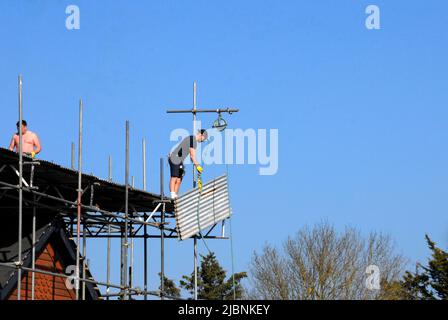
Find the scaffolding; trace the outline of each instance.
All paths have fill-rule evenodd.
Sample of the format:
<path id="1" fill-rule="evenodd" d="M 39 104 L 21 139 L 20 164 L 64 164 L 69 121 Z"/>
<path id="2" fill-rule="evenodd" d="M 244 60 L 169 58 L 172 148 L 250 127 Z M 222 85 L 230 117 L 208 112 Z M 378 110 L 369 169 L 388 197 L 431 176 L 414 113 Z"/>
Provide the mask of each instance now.
<path id="1" fill-rule="evenodd" d="M 35 298 L 35 274 L 39 273 L 74 280 L 77 300 L 86 299 L 86 283 L 106 288 L 100 296 L 107 299 L 116 298 L 126 300 L 141 296 L 146 301 L 150 295 L 162 299 L 179 299 L 166 294 L 164 289 L 165 269 L 165 239 L 180 239 L 177 230 L 168 226 L 175 222 L 175 218 L 173 201 L 164 195 L 164 158 L 160 158 L 160 194 L 147 192 L 146 181 L 146 140 L 142 139 L 142 167 L 143 189 L 135 189 L 134 178 L 129 176 L 129 163 L 130 123 L 126 120 L 125 131 L 126 136 L 125 151 L 125 180 L 123 185 L 112 182 L 112 156 L 108 160 L 109 169 L 108 181 L 82 172 L 83 138 L 83 103 L 80 99 L 79 106 L 78 154 L 78 164 L 75 170 L 75 144 L 71 143 L 71 168 L 65 168 L 47 161 L 33 159 L 23 152 L 22 139 L 22 130 L 19 128 L 19 143 L 17 153 L 1 148 L 0 167 L 0 201 L 14 210 L 18 210 L 18 247 L 17 260 L 10 263 L 0 263 L 0 268 L 9 268 L 17 271 L 17 299 L 21 300 L 21 281 L 23 272 L 32 273 L 31 300 Z M 36 221 L 43 210 L 60 215 L 64 221 L 71 239 L 76 239 L 76 271 L 74 276 L 36 268 Z M 106 282 L 96 281 L 86 277 L 87 259 L 87 239 L 98 239 L 107 238 Z M 148 280 L 148 239 L 160 239 L 160 280 L 159 289 L 150 290 Z M 24 267 L 22 259 L 22 231 L 23 219 L 32 217 L 32 267 Z M 111 239 L 120 239 L 120 283 L 111 283 Z M 143 289 L 135 284 L 134 269 L 135 263 L 134 256 L 135 241 L 143 241 Z M 218 221 L 201 238 L 206 239 L 230 239 L 225 235 L 223 222 L 221 231 L 216 236 Z M 197 299 L 197 237 L 193 235 L 194 245 L 194 265 L 195 281 L 194 298 Z M 18 102 L 19 123 L 22 123 L 22 75 L 18 78 L 19 97 Z M 192 114 L 196 118 L 196 92 L 196 82 L 194 88 L 194 108 Z M 205 112 L 227 112 L 220 109 Z"/>
<path id="2" fill-rule="evenodd" d="M 218 120 L 222 120 L 221 115 L 222 113 L 226 113 L 230 114 L 238 112 L 240 110 L 232 108 L 200 109 L 197 108 L 197 85 L 196 80 L 193 85 L 193 109 L 181 109 L 167 110 L 167 113 L 172 114 L 192 114 L 193 118 L 193 129 L 192 133 L 196 134 L 198 128 L 197 119 L 197 113 L 217 113 L 219 116 Z M 198 298 L 197 294 L 198 282 L 198 252 L 197 243 L 198 237 L 193 235 L 194 247 L 194 254 L 193 252 L 194 260 L 194 290 L 193 288 L 194 295 L 194 299 L 197 300 Z M 192 184 L 193 188 L 197 188 L 197 182 L 196 171 L 193 166 L 192 175 Z M 224 231 L 224 224 L 222 227 Z M 223 129 L 219 129 L 220 132 Z"/>

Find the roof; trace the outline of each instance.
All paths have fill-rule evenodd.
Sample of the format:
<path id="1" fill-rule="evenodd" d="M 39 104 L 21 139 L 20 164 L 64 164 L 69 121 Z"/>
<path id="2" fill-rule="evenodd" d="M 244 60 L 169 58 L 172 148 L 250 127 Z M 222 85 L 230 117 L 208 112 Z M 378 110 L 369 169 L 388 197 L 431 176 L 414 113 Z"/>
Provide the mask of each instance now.
<path id="1" fill-rule="evenodd" d="M 24 157 L 24 161 L 31 161 L 38 162 L 34 167 L 34 181 L 33 185 L 39 187 L 38 191 L 48 190 L 59 197 L 75 202 L 77 196 L 78 180 L 78 171 L 61 166 L 52 162 L 39 159 L 32 160 L 30 157 Z M 94 186 L 94 195 L 93 204 L 103 210 L 111 212 L 123 212 L 125 201 L 125 185 L 105 180 L 93 175 L 82 173 L 82 188 L 92 185 Z M 155 201 L 161 200 L 161 196 L 157 194 L 129 187 L 129 205 L 130 211 L 143 212 L 152 212 L 157 204 Z M 15 185 L 17 185 L 18 179 L 17 171 L 19 155 L 7 149 L 0 148 L 0 181 Z M 70 210 L 64 203 L 50 199 L 42 199 L 50 210 L 61 211 L 61 209 Z M 31 174 L 31 165 L 23 165 L 23 176 L 27 182 Z M 0 208 L 5 207 L 17 206 L 15 198 L 7 197 L 11 200 L 9 204 L 2 200 L 2 205 Z M 90 204 L 90 191 L 83 193 L 82 204 Z M 166 203 L 166 210 L 171 213 L 174 210 L 172 202 Z M 170 200 L 166 196 L 163 200 Z M 75 211 L 74 207 L 71 211 Z"/>
<path id="2" fill-rule="evenodd" d="M 65 226 L 61 216 L 52 214 L 40 214 L 36 220 L 36 258 L 43 251 L 49 242 L 57 246 L 57 252 L 67 266 L 76 264 L 76 245 L 74 241 L 69 239 Z M 17 232 L 18 224 L 17 214 L 13 214 L 2 212 L 2 225 L 5 226 L 1 231 L 0 240 L 0 262 L 5 263 L 15 262 L 17 260 L 18 246 Z M 5 267 L 0 267 L 0 300 L 5 299 L 17 286 L 17 270 Z M 32 264 L 32 222 L 29 218 L 23 221 L 22 256 L 23 266 L 30 268 Z M 96 286 L 90 283 L 86 283 L 87 293 L 91 299 L 98 299 L 100 291 Z M 90 271 L 86 268 L 86 278 L 92 278 Z"/>

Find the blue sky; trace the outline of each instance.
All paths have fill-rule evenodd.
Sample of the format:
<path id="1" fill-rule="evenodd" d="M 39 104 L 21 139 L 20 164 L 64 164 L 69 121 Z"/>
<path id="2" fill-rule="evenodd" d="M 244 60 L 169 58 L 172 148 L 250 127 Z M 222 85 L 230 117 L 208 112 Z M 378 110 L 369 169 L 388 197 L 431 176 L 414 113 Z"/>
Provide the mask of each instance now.
<path id="1" fill-rule="evenodd" d="M 447 1 L 232 1 L 49 1 L 1 0 L 0 5 L 0 104 L 2 112 L 0 131 L 1 145 L 7 146 L 17 118 L 17 74 L 24 75 L 24 117 L 41 138 L 43 146 L 42 158 L 70 165 L 70 142 L 77 140 L 78 98 L 83 98 L 85 106 L 84 169 L 102 177 L 107 177 L 107 158 L 110 153 L 114 161 L 114 181 L 124 181 L 124 137 L 125 119 L 131 122 L 131 174 L 136 176 L 136 184 L 141 185 L 141 138 L 147 138 L 149 154 L 149 189 L 158 192 L 158 161 L 173 146 L 168 137 L 173 128 L 191 128 L 190 116 L 184 115 L 166 115 L 166 109 L 192 106 L 192 81 L 198 81 L 198 107 L 233 106 L 241 109 L 240 113 L 225 117 L 233 128 L 279 129 L 279 172 L 273 176 L 259 176 L 257 165 L 230 166 L 230 182 L 234 212 L 233 230 L 237 271 L 246 270 L 253 252 L 267 243 L 276 245 L 305 225 L 327 220 L 341 230 L 347 225 L 359 228 L 362 232 L 381 231 L 391 234 L 399 250 L 412 261 L 425 261 L 429 254 L 423 238 L 426 232 L 444 249 L 448 244 L 448 193 L 447 110 L 448 94 L 446 83 L 448 47 L 446 25 Z M 192 270 L 193 243 L 180 243 L 174 240 L 167 244 L 167 275 L 176 279 Z M 93 275 L 100 280 L 105 280 L 105 242 L 91 240 L 89 246 Z M 364 25 L 366 7 L 374 3 L 381 8 L 381 30 L 367 30 Z M 81 15 L 81 29 L 69 31 L 65 27 L 65 7 L 70 4 L 79 5 Z M 230 244 L 227 240 L 207 243 L 216 252 L 223 265 L 230 271 Z M 155 275 L 159 267 L 159 243 L 155 240 L 150 243 L 151 289 L 156 289 Z M 223 166 L 205 167 L 205 178 L 209 179 L 225 171 Z M 216 116 L 206 115 L 199 118 L 210 125 Z M 118 260 L 112 271 L 118 283 Z M 137 281 L 141 281 L 141 265 L 137 265 Z M 117 258 L 119 253 L 118 242 L 114 244 Z M 206 254 L 206 248 L 200 243 L 200 251 Z"/>

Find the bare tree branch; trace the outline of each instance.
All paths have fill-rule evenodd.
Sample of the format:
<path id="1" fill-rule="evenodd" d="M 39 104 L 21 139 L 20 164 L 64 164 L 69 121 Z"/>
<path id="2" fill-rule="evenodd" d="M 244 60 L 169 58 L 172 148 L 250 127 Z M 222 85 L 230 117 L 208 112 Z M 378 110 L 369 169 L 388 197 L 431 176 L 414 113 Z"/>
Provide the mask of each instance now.
<path id="1" fill-rule="evenodd" d="M 247 292 L 248 298 L 254 299 L 289 300 L 311 300 L 322 299 L 326 300 L 341 299 L 376 299 L 380 297 L 380 290 L 371 290 L 366 285 L 367 274 L 365 269 L 370 265 L 377 265 L 380 271 L 380 278 L 383 283 L 390 283 L 398 279 L 403 271 L 405 260 L 401 255 L 395 253 L 393 244 L 389 236 L 377 233 L 371 233 L 365 240 L 358 231 L 352 228 L 346 228 L 344 232 L 338 234 L 333 226 L 326 223 L 321 223 L 310 229 L 306 227 L 298 231 L 294 237 L 287 238 L 280 250 L 269 245 L 265 246 L 261 254 L 254 253 L 250 268 L 250 288 Z"/>

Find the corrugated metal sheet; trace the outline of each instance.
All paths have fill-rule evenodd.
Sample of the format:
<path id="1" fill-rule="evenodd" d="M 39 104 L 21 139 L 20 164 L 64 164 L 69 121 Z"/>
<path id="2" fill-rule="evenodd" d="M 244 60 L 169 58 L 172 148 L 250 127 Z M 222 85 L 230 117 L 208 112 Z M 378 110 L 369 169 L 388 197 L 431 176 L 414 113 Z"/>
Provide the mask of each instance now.
<path id="1" fill-rule="evenodd" d="M 205 229 L 221 221 L 230 217 L 231 212 L 228 189 L 227 175 L 223 175 L 203 185 L 201 195 L 197 189 L 193 189 L 176 199 L 174 205 L 175 209 L 176 225 L 178 235 L 181 240 L 187 239 Z"/>
<path id="2" fill-rule="evenodd" d="M 34 174 L 35 184 L 43 191 L 47 185 L 65 186 L 60 190 L 65 199 L 76 199 L 76 193 L 78 181 L 78 172 L 69 168 L 57 164 L 37 157 L 35 160 L 41 164 L 35 167 Z M 103 179 L 87 173 L 83 172 L 82 179 L 83 188 L 89 184 L 100 183 L 95 188 L 95 202 L 102 209 L 112 212 L 123 212 L 125 193 L 125 185 Z M 158 203 L 153 202 L 160 199 L 160 195 L 135 188 L 129 188 L 129 203 L 137 212 L 152 212 Z M 18 161 L 18 154 L 9 150 L 0 147 L 0 169 L 4 165 L 17 165 Z M 4 182 L 13 183 L 17 183 L 17 175 L 9 170 L 4 170 L 0 172 L 0 180 Z M 24 177 L 29 177 L 31 166 L 24 166 Z M 167 203 L 166 210 L 171 213 L 174 208 L 172 203 Z M 25 157 L 23 161 L 30 161 L 30 157 Z M 88 191 L 84 197 L 89 196 Z M 166 196 L 164 200 L 170 200 Z"/>

